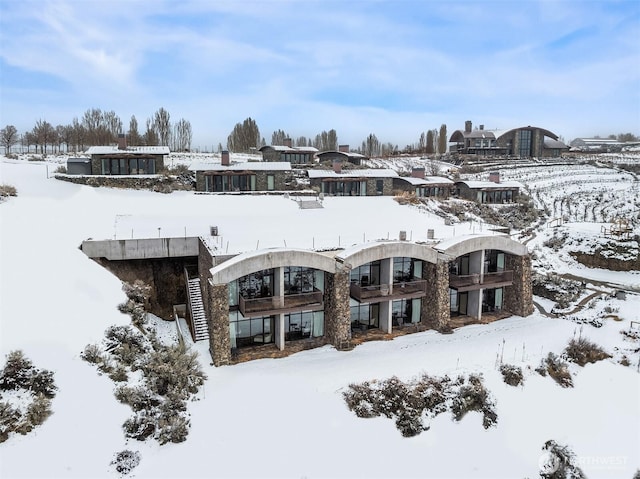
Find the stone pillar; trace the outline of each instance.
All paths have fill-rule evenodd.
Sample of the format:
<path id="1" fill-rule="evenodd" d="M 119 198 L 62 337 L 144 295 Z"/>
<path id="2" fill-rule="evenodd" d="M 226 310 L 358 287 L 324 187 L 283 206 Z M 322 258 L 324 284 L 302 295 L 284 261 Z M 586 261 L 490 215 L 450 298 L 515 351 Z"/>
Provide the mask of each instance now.
<path id="1" fill-rule="evenodd" d="M 213 284 L 209 283 L 207 298 L 204 299 L 210 304 L 210 314 L 208 318 L 210 351 L 215 366 L 227 365 L 230 361 L 231 352 L 230 343 L 229 312 L 229 305 L 228 300 L 229 292 L 227 284 Z"/>
<path id="2" fill-rule="evenodd" d="M 325 304 L 325 334 L 329 343 L 333 344 L 338 349 L 346 348 L 351 338 L 350 309 L 349 301 L 350 297 L 350 270 L 346 267 L 339 267 L 335 274 L 326 273 L 326 279 L 324 300 Z"/>
<path id="3" fill-rule="evenodd" d="M 513 285 L 504 288 L 504 309 L 516 315 L 523 316 L 527 316 L 533 313 L 534 309 L 532 295 L 532 274 L 531 257 L 529 254 L 522 256 L 518 256 L 507 254 L 505 269 L 513 271 Z"/>
<path id="4" fill-rule="evenodd" d="M 449 288 L 449 277 L 448 262 L 442 261 L 436 264 L 427 262 L 424 263 L 422 278 L 427 281 L 427 292 L 421 303 L 421 323 L 433 329 L 445 331 L 450 329 L 449 323 L 450 317 Z"/>

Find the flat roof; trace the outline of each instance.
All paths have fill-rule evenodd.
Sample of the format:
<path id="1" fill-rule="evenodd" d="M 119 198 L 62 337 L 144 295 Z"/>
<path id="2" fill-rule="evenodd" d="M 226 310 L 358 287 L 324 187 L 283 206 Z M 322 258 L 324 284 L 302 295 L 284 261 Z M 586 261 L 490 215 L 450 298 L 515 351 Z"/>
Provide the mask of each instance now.
<path id="1" fill-rule="evenodd" d="M 189 171 L 269 171 L 286 171 L 291 170 L 291 166 L 290 162 L 242 162 L 232 163 L 227 166 L 211 162 L 213 163 L 194 163 L 189 166 Z"/>
<path id="2" fill-rule="evenodd" d="M 170 150 L 168 146 L 144 146 L 128 147 L 125 149 L 119 149 L 118 146 L 112 145 L 114 146 L 91 146 L 86 152 L 86 154 L 91 155 L 125 154 L 127 153 L 140 154 L 169 154 Z"/>

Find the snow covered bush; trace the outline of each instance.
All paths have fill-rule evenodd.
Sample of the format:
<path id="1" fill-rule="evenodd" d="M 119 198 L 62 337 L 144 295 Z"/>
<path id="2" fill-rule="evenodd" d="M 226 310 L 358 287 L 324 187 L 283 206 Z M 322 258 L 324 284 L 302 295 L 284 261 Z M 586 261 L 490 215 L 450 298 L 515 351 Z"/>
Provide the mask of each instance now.
<path id="1" fill-rule="evenodd" d="M 567 446 L 563 446 L 552 440 L 548 440 L 542 448 L 544 452 L 540 459 L 540 478 L 547 479 L 586 479 L 586 477 L 580 468 L 576 464 L 576 460 L 575 455 L 571 449 Z"/>
<path id="2" fill-rule="evenodd" d="M 477 411 L 483 413 L 483 424 L 486 429 L 497 422 L 497 415 L 494 410 L 495 405 L 488 392 L 484 387 L 481 376 L 458 377 L 456 381 L 452 381 L 448 376 L 438 377 L 424 375 L 419 378 L 405 383 L 395 376 L 382 381 L 374 381 L 348 385 L 349 389 L 342 393 L 348 408 L 361 418 L 368 418 L 382 416 L 395 420 L 396 427 L 404 437 L 413 437 L 428 429 L 424 421 L 448 410 L 452 412 L 455 420 L 461 420 L 468 411 Z"/>
<path id="3" fill-rule="evenodd" d="M 17 196 L 17 190 L 14 186 L 6 184 L 0 184 L 0 202 L 10 196 L 14 196 L 13 197 Z"/>
<path id="4" fill-rule="evenodd" d="M 535 370 L 539 372 L 541 370 L 545 372 L 540 374 L 544 376 L 548 373 L 561 387 L 573 387 L 572 377 L 569 370 L 566 362 L 550 351 L 548 355 L 543 361 L 541 368 Z"/>
<path id="5" fill-rule="evenodd" d="M 117 307 L 122 313 L 131 315 L 133 324 L 141 328 L 146 322 L 146 311 L 145 309 L 148 304 L 152 289 L 151 287 L 140 280 L 135 280 L 132 284 L 124 282 L 123 285 L 123 290 L 127 296 L 128 300 Z"/>
<path id="6" fill-rule="evenodd" d="M 6 441 L 11 433 L 27 434 L 35 427 L 42 424 L 52 414 L 51 401 L 56 394 L 57 388 L 54 381 L 52 372 L 47 370 L 35 368 L 32 363 L 20 350 L 8 353 L 6 364 L 0 372 L 0 443 Z M 20 409 L 26 406 L 26 410 Z"/>
<path id="7" fill-rule="evenodd" d="M 115 460 L 111 462 L 111 465 L 115 465 L 115 468 L 117 472 L 123 475 L 129 474 L 133 469 L 139 465 L 141 458 L 140 453 L 136 451 L 124 450 L 116 454 Z"/>
<path id="8" fill-rule="evenodd" d="M 592 363 L 612 357 L 598 345 L 582 337 L 579 338 L 571 340 L 565 350 L 565 354 L 569 360 L 578 364 L 578 365 L 583 366 L 588 363 Z"/>
<path id="9" fill-rule="evenodd" d="M 502 373 L 503 379 L 505 383 L 511 386 L 518 386 L 522 384 L 524 380 L 522 369 L 518 366 L 507 364 L 502 364 L 500 367 L 500 372 Z"/>

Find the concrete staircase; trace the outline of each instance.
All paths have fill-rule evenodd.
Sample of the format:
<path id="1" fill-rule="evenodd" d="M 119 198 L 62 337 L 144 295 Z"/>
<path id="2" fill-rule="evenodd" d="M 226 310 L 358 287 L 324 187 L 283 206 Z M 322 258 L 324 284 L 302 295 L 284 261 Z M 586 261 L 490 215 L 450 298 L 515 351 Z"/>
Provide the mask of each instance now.
<path id="1" fill-rule="evenodd" d="M 188 279 L 188 287 L 189 305 L 194 331 L 194 341 L 208 340 L 209 338 L 208 326 L 203 304 L 199 278 Z"/>

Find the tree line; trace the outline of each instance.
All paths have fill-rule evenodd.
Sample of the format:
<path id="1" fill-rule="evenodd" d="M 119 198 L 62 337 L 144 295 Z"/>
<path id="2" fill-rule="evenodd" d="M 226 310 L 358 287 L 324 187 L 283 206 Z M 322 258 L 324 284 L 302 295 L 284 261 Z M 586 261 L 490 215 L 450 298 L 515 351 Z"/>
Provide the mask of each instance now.
<path id="1" fill-rule="evenodd" d="M 135 115 L 131 116 L 126 130 L 120 117 L 113 111 L 103 111 L 98 108 L 87 109 L 81 117 L 74 117 L 70 124 L 54 126 L 44 119 L 37 120 L 33 128 L 20 134 L 13 125 L 8 125 L 0 131 L 0 144 L 8 154 L 15 145 L 21 145 L 21 152 L 50 153 L 77 152 L 86 150 L 89 146 L 110 145 L 117 143 L 119 134 L 125 133 L 128 146 L 169 146 L 172 151 L 191 151 L 192 129 L 190 122 L 183 118 L 172 124 L 170 113 L 161 106 L 141 127 Z M 379 140 L 375 134 L 371 133 L 357 146 L 349 150 L 370 157 L 391 156 L 401 153 L 427 155 L 441 155 L 447 152 L 447 128 L 444 123 L 440 128 L 422 132 L 417 142 L 406 146 L 401 151 L 397 145 Z M 236 124 L 227 138 L 226 149 L 230 151 L 251 153 L 267 144 L 255 120 L 250 117 Z M 339 150 L 338 134 L 335 129 L 325 130 L 312 137 L 301 136 L 294 138 L 282 129 L 278 129 L 271 134 L 271 145 L 284 145 L 286 140 L 290 140 L 293 147 L 313 147 L 321 151 Z M 219 143 L 218 150 L 222 150 L 223 146 Z"/>
<path id="2" fill-rule="evenodd" d="M 135 115 L 131 116 L 126 132 L 121 118 L 113 111 L 103 111 L 98 108 L 92 108 L 85 111 L 81 118 L 74 117 L 70 124 L 54 126 L 44 119 L 38 119 L 33 128 L 20 134 L 14 125 L 7 125 L 0 132 L 0 144 L 8 154 L 14 145 L 20 145 L 23 152 L 30 152 L 33 146 L 35 153 L 79 152 L 91 146 L 110 145 L 117 142 L 119 134 L 126 134 L 127 146 L 168 146 L 174 151 L 187 151 L 191 150 L 192 130 L 190 122 L 183 118 L 174 123 L 171 122 L 170 113 L 163 108 L 159 108 L 151 117 L 146 119 L 144 131 L 141 131 Z"/>

